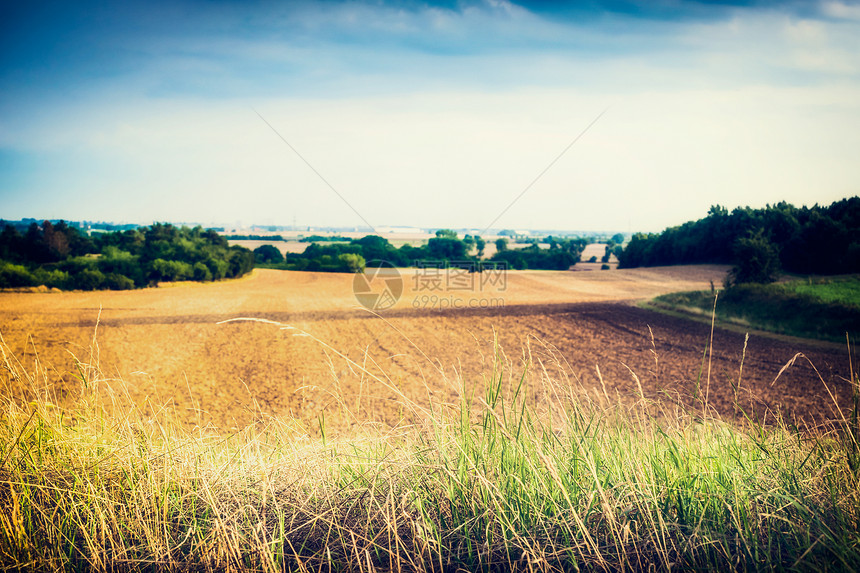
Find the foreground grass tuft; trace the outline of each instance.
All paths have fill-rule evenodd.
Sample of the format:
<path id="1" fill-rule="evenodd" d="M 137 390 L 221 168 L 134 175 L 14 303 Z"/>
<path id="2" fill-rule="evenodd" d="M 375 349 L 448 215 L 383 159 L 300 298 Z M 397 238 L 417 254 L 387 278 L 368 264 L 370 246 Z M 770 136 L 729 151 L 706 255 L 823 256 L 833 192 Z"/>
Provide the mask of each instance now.
<path id="1" fill-rule="evenodd" d="M 0 417 L 0 561 L 4 570 L 170 571 L 442 571 L 797 570 L 860 571 L 860 495 L 856 409 L 827 427 L 801 432 L 784 424 L 732 426 L 711 415 L 707 408 L 688 411 L 680 404 L 638 400 L 631 405 L 590 398 L 563 381 L 547 380 L 548 408 L 531 407 L 525 373 L 517 379 L 498 362 L 479 397 L 463 391 L 458 404 L 428 404 L 422 423 L 340 439 L 312 440 L 293 421 L 270 417 L 229 435 L 204 427 L 186 429 L 126 401 L 97 370 L 81 363 L 79 396 L 73 408 L 54 407 L 45 390 L 51 383 L 46 372 L 27 373 L 4 348 L 6 378 L 26 381 L 38 397 L 30 401 L 5 392 Z"/>

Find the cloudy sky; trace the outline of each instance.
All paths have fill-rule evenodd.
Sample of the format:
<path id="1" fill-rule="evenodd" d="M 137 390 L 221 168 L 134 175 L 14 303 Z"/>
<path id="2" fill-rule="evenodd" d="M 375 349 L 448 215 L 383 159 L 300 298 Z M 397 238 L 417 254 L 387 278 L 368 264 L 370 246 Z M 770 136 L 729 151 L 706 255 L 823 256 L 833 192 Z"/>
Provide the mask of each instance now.
<path id="1" fill-rule="evenodd" d="M 157 221 L 332 226 L 391 226 L 654 231 L 705 215 L 710 205 L 758 207 L 784 200 L 800 205 L 823 204 L 860 193 L 860 2 L 716 2 L 615 0 L 576 2 L 477 0 L 431 2 L 405 1 L 244 2 L 219 0 L 163 2 L 36 2 L 4 2 L 0 11 L 0 216 L 147 222 Z"/>

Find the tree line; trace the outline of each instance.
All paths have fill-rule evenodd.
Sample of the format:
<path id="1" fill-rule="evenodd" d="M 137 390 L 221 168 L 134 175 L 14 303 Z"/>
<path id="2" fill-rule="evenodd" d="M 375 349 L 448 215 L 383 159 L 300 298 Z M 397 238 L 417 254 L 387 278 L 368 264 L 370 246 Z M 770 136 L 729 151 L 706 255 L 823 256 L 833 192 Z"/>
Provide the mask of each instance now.
<path id="1" fill-rule="evenodd" d="M 443 266 L 458 265 L 476 265 L 472 268 L 495 266 L 518 269 L 540 269 L 565 270 L 580 260 L 580 256 L 588 241 L 580 238 L 545 238 L 551 248 L 543 249 L 535 243 L 520 249 L 508 249 L 507 240 L 502 238 L 496 241 L 497 252 L 487 260 L 482 260 L 487 241 L 478 236 L 467 235 L 461 239 L 454 231 L 443 229 L 436 232 L 436 236 L 428 240 L 426 245 L 416 246 L 407 243 L 398 248 L 381 236 L 371 235 L 341 243 L 323 245 L 312 243 L 301 253 L 287 253 L 285 257 L 277 248 L 271 245 L 264 245 L 254 250 L 257 263 L 275 268 L 291 270 L 341 272 L 355 272 L 363 270 L 368 261 L 386 261 L 396 266 L 405 267 L 432 264 Z"/>
<path id="2" fill-rule="evenodd" d="M 107 289 L 122 290 L 144 287 L 163 282 L 189 280 L 206 281 L 238 277 L 250 271 L 254 265 L 254 255 L 245 247 L 229 246 L 227 240 L 212 229 L 181 227 L 160 223 L 128 230 L 100 233 L 91 237 L 85 231 L 61 221 L 55 224 L 49 221 L 31 222 L 23 233 L 14 225 L 1 222 L 3 229 L 0 233 L 0 288 L 36 286 L 42 285 L 68 290 L 75 289 L 86 290 Z"/>
<path id="3" fill-rule="evenodd" d="M 802 274 L 843 274 L 860 272 L 860 196 L 834 202 L 828 206 L 797 207 L 785 202 L 757 209 L 738 207 L 731 211 L 719 205 L 712 206 L 704 218 L 666 229 L 658 234 L 635 234 L 619 256 L 619 268 L 702 263 L 734 264 L 731 282 L 769 282 L 779 270 Z"/>

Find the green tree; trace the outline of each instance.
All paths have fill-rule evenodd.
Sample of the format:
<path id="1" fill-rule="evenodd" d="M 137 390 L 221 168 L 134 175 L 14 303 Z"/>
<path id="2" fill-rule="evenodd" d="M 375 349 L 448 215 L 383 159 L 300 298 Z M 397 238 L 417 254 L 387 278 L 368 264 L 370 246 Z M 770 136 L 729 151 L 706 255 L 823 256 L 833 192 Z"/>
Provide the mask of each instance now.
<path id="1" fill-rule="evenodd" d="M 464 242 L 455 238 L 445 237 L 429 238 L 427 246 L 428 253 L 431 258 L 442 260 L 464 259 L 466 256 L 466 246 Z"/>
<path id="2" fill-rule="evenodd" d="M 499 237 L 501 238 L 496 239 L 495 244 L 497 252 L 499 252 L 506 251 L 508 247 L 508 239 Z"/>
<path id="3" fill-rule="evenodd" d="M 128 277 L 124 275 L 114 273 L 106 274 L 102 285 L 100 285 L 112 290 L 129 290 L 135 288 L 135 283 Z"/>
<path id="4" fill-rule="evenodd" d="M 74 288 L 82 290 L 96 290 L 102 288 L 105 281 L 105 275 L 97 270 L 85 268 L 74 275 L 73 280 L 72 278 Z"/>
<path id="5" fill-rule="evenodd" d="M 24 239 L 15 227 L 6 223 L 1 234 L 0 232 L 0 259 L 6 260 L 17 261 L 21 260 L 23 248 L 23 243 Z"/>
<path id="6" fill-rule="evenodd" d="M 726 279 L 729 285 L 749 283 L 760 283 L 764 284 L 774 282 L 778 276 L 780 270 L 778 253 L 771 243 L 761 232 L 754 235 L 737 239 L 734 246 L 734 251 L 736 263 Z"/>
<path id="7" fill-rule="evenodd" d="M 186 262 L 171 260 L 157 259 L 152 262 L 152 279 L 155 281 L 168 281 L 166 282 L 188 280 L 193 279 L 193 273 L 192 266 Z"/>
<path id="8" fill-rule="evenodd" d="M 196 262 L 192 268 L 193 276 L 193 280 L 198 281 L 210 281 L 213 279 L 213 275 L 209 268 L 202 262 Z"/>
<path id="9" fill-rule="evenodd" d="M 284 256 L 275 246 L 266 244 L 254 249 L 253 253 L 256 262 L 262 264 L 279 264 L 284 262 Z"/>
<path id="10" fill-rule="evenodd" d="M 352 253 L 345 253 L 338 256 L 338 261 L 344 272 L 360 272 L 364 271 L 366 263 L 365 259 L 360 255 Z"/>
<path id="11" fill-rule="evenodd" d="M 376 235 L 368 235 L 360 239 L 354 240 L 349 244 L 359 246 L 362 256 L 367 260 L 382 260 L 394 262 L 398 257 L 397 251 L 386 238 Z"/>
<path id="12" fill-rule="evenodd" d="M 21 287 L 32 286 L 36 283 L 34 278 L 27 268 L 22 265 L 11 264 L 0 261 L 0 288 Z"/>
<path id="13" fill-rule="evenodd" d="M 485 240 L 479 236 L 475 236 L 475 245 L 477 249 L 477 257 L 479 258 L 483 257 L 486 244 Z"/>

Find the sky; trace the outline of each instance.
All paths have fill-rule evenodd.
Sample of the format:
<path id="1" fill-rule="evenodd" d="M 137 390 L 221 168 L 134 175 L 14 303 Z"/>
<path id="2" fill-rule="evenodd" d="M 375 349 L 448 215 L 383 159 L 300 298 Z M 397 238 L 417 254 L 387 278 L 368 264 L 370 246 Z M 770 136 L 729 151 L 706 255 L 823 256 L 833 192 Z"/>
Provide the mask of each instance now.
<path id="1" fill-rule="evenodd" d="M 98 2 L 34 2 L 0 3 L 0 219 L 27 217 L 141 223 L 164 221 L 234 226 L 263 225 L 584 230 L 589 231 L 656 231 L 705 216 L 711 205 L 760 207 L 782 201 L 800 205 L 824 204 L 860 193 L 860 2 L 682 1 L 595 0 L 578 2 L 475 0 L 430 2 L 373 0 L 301 2 L 206 0 Z"/>

